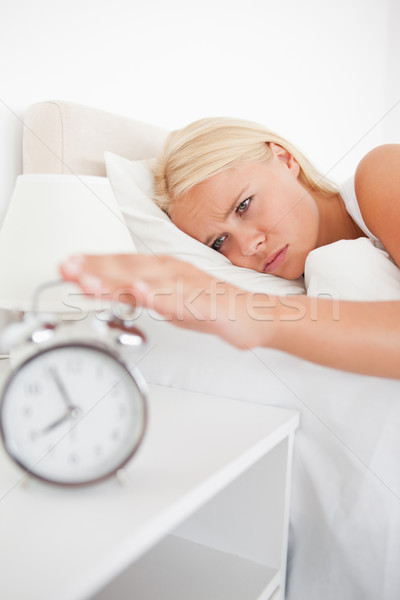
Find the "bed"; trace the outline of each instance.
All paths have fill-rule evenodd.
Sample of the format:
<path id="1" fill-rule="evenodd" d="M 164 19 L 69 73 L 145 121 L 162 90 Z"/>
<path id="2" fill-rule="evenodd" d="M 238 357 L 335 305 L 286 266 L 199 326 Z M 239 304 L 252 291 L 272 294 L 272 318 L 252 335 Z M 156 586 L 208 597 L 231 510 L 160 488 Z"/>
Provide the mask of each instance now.
<path id="1" fill-rule="evenodd" d="M 214 336 L 177 329 L 150 312 L 141 309 L 136 317 L 139 325 L 147 334 L 151 351 L 138 357 L 138 367 L 150 383 L 296 409 L 301 412 L 301 426 L 296 436 L 292 488 L 287 583 L 287 599 L 292 600 L 377 600 L 397 600 L 400 595 L 400 381 L 358 375 L 322 367 L 270 349 L 237 350 Z M 183 235 L 172 230 L 168 218 L 149 205 L 152 184 L 148 163 L 157 153 L 168 132 L 129 118 L 66 102 L 52 101 L 32 105 L 26 110 L 23 144 L 23 173 L 56 173 L 109 178 L 120 205 L 137 250 L 141 252 L 173 253 L 245 288 L 283 294 L 328 294 L 351 298 L 400 298 L 398 271 L 379 250 L 366 243 L 355 245 L 351 253 L 357 263 L 347 270 L 347 278 L 334 272 L 334 261 L 326 268 L 332 255 L 315 254 L 311 257 L 306 281 L 287 282 L 271 276 L 261 282 L 257 274 L 236 268 L 210 255 L 210 249 L 200 249 Z M 335 251 L 342 252 L 340 243 Z"/>

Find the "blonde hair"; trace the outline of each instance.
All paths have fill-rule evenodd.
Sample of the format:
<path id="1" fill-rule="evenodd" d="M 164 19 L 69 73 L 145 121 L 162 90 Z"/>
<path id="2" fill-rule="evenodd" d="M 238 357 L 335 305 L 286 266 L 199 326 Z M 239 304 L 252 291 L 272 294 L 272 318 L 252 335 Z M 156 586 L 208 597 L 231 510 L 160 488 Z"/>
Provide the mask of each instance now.
<path id="1" fill-rule="evenodd" d="M 319 191 L 327 195 L 337 194 L 337 188 L 333 183 L 323 177 L 303 155 L 288 141 L 271 131 L 258 124 L 250 121 L 222 117 L 202 119 L 170 134 L 167 139 L 162 153 L 153 166 L 155 185 L 154 201 L 167 213 L 172 203 L 185 194 L 196 185 L 225 170 L 244 162 L 262 162 L 270 159 L 273 155 L 268 143 L 273 142 L 283 147 L 293 156 L 300 166 L 299 179 L 306 188 Z"/>

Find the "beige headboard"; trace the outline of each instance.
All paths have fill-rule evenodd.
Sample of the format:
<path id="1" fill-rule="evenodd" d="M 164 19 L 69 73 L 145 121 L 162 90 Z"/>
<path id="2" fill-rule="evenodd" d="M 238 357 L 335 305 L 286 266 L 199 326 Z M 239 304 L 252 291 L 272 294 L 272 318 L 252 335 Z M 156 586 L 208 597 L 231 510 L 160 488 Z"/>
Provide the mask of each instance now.
<path id="1" fill-rule="evenodd" d="M 30 105 L 24 114 L 23 155 L 23 173 L 43 173 L 92 175 L 105 176 L 104 151 L 109 151 L 133 160 L 139 160 L 156 156 L 166 137 L 167 131 L 155 126 L 93 108 L 73 103 L 60 101 L 46 101 Z"/>

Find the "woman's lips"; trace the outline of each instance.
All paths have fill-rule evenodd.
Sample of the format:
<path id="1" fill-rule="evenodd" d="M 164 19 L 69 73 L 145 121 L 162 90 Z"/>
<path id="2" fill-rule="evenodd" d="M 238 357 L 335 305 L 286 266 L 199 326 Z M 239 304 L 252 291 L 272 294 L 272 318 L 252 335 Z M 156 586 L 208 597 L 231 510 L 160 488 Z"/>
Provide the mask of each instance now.
<path id="1" fill-rule="evenodd" d="M 265 273 L 270 273 L 274 271 L 282 265 L 286 257 L 288 246 L 287 244 L 286 246 L 274 254 L 269 257 L 263 269 Z"/>

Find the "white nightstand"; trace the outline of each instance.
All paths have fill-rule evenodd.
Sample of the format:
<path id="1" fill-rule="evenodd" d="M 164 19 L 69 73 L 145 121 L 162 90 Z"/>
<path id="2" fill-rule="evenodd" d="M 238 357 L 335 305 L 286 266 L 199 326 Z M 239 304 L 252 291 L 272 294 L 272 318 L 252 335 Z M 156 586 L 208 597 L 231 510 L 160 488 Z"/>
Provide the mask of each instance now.
<path id="1" fill-rule="evenodd" d="M 23 474 L 0 448 L 0 596 L 9 600 L 70 600 L 134 598 L 141 600 L 261 600 L 283 598 L 286 560 L 293 437 L 299 418 L 297 412 L 156 386 L 150 386 L 150 426 L 142 448 L 126 470 L 127 483 L 122 486 L 114 479 L 99 485 L 77 489 L 56 488 L 30 479 L 27 485 Z"/>

